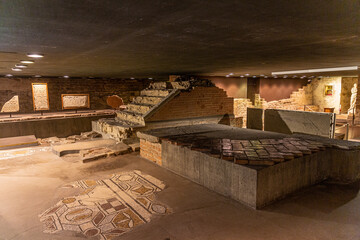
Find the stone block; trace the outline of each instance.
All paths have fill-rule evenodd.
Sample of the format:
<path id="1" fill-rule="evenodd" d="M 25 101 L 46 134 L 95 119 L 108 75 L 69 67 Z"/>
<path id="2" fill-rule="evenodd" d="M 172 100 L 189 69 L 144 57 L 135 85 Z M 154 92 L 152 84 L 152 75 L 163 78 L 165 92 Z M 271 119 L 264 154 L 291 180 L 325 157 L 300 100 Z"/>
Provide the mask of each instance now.
<path id="1" fill-rule="evenodd" d="M 247 108 L 247 119 L 246 123 L 247 125 L 246 127 L 250 129 L 263 130 L 263 114 L 264 110 L 260 108 Z"/>

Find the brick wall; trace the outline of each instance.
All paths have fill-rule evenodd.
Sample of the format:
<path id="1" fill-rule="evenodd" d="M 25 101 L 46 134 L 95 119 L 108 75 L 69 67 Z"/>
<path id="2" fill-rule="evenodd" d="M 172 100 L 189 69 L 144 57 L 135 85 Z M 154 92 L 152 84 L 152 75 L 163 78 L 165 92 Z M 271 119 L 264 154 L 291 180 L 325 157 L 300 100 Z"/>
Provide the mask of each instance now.
<path id="1" fill-rule="evenodd" d="M 162 165 L 161 154 L 161 143 L 153 143 L 143 139 L 140 139 L 140 153 L 141 157 L 145 158 L 152 161 L 157 164 L 161 166 Z"/>
<path id="2" fill-rule="evenodd" d="M 143 89 L 149 85 L 149 80 L 133 80 L 129 79 L 125 80 L 117 79 L 80 79 L 48 78 L 0 78 L 0 110 L 4 103 L 11 99 L 15 95 L 19 95 L 20 113 L 29 113 L 33 112 L 32 88 L 31 83 L 48 83 L 48 87 L 50 107 L 50 111 L 58 111 L 62 110 L 61 98 L 61 94 L 90 94 L 90 109 L 102 109 L 109 108 L 106 103 L 107 96 L 116 94 L 123 98 L 125 103 L 127 103 Z"/>
<path id="3" fill-rule="evenodd" d="M 181 92 L 180 94 L 170 101 L 151 117 L 147 121 L 155 121 L 170 120 L 192 118 L 200 117 L 215 116 L 229 114 L 233 114 L 233 109 L 234 103 L 233 98 L 229 98 L 224 90 L 216 87 L 195 87 L 194 89 L 188 92 Z"/>

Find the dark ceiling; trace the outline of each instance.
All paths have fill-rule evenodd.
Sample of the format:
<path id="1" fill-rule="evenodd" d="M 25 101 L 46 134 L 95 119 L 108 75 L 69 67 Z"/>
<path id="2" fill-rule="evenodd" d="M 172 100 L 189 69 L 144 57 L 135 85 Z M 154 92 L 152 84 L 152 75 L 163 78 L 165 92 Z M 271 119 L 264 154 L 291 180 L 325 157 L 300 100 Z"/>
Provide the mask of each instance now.
<path id="1" fill-rule="evenodd" d="M 238 75 L 248 73 L 253 74 L 268 74 L 273 71 L 360 65 L 360 0 L 304 0 L 300 1 L 286 0 L 273 1 L 265 0 L 216 0 L 89 0 L 2 0 L 0 4 L 0 74 L 14 73 L 10 69 L 29 52 L 39 52 L 46 55 L 20 74 L 22 75 L 73 76 L 116 77 L 153 77 L 177 74 L 225 75 L 232 72 Z"/>

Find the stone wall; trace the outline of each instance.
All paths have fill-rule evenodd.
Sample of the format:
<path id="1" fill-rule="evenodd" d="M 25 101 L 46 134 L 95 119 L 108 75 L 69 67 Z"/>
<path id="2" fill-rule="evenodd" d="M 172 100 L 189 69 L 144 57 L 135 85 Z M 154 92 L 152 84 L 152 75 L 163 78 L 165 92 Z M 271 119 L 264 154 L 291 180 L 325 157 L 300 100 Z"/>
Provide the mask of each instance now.
<path id="1" fill-rule="evenodd" d="M 303 87 L 292 93 L 291 92 L 290 98 L 283 99 L 274 101 L 270 101 L 268 102 L 259 95 L 261 94 L 256 94 L 255 99 L 255 107 L 259 108 L 268 109 L 281 109 L 286 110 L 313 111 L 317 111 L 319 110 L 318 106 L 312 104 L 313 102 L 313 95 L 312 93 L 313 89 L 311 84 L 307 84 L 309 85 Z"/>
<path id="2" fill-rule="evenodd" d="M 0 108 L 15 95 L 19 96 L 20 113 L 30 113 L 34 112 L 33 106 L 32 91 L 31 83 L 47 83 L 48 87 L 50 107 L 50 111 L 62 111 L 61 94 L 90 94 L 90 109 L 104 109 L 109 108 L 106 103 L 107 96 L 114 95 L 118 95 L 124 99 L 125 104 L 129 102 L 135 96 L 139 95 L 140 91 L 148 86 L 150 82 L 149 80 L 137 80 L 128 79 L 124 80 L 120 79 L 81 79 L 47 78 L 0 78 Z"/>
<path id="3" fill-rule="evenodd" d="M 193 90 L 181 92 L 180 94 L 173 99 L 167 103 L 157 112 L 146 121 L 150 121 L 148 122 L 158 121 L 175 120 L 193 118 L 197 118 L 215 116 L 219 116 L 227 114 L 232 115 L 234 110 L 234 103 L 233 98 L 229 98 L 224 90 L 217 87 L 195 87 Z"/>
<path id="4" fill-rule="evenodd" d="M 313 97 L 313 105 L 315 105 L 319 106 L 319 111 L 323 112 L 325 107 L 326 108 L 335 108 L 334 112 L 339 114 L 340 106 L 341 84 L 341 77 L 324 77 L 319 79 L 315 79 L 311 82 Z M 333 87 L 333 95 L 331 96 L 326 96 L 325 93 L 325 86 L 327 85 L 332 85 Z"/>
<path id="5" fill-rule="evenodd" d="M 254 107 L 250 99 L 244 98 L 235 98 L 234 101 L 234 114 L 235 118 L 242 118 L 242 126 L 244 127 L 246 126 L 247 112 L 247 108 L 250 107 Z"/>

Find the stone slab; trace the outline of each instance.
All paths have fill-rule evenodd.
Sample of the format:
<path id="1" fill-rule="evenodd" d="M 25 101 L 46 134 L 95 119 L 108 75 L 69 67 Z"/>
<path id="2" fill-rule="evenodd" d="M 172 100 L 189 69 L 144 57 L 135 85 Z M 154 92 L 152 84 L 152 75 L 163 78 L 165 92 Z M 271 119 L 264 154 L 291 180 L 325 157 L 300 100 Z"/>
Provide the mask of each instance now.
<path id="1" fill-rule="evenodd" d="M 246 127 L 249 129 L 263 130 L 263 114 L 264 110 L 260 108 L 247 108 L 247 116 Z"/>
<path id="2" fill-rule="evenodd" d="M 123 143 L 119 143 L 105 147 L 100 147 L 82 150 L 80 150 L 80 156 L 83 163 L 91 162 L 94 161 L 112 156 L 122 155 L 130 152 L 131 148 L 125 144 Z"/>
<path id="3" fill-rule="evenodd" d="M 33 135 L 29 135 L 27 136 L 12 137 L 6 138 L 0 138 L 0 150 L 12 149 L 16 148 L 20 148 L 34 146 L 40 145 L 39 144 L 35 136 Z"/>
<path id="4" fill-rule="evenodd" d="M 264 116 L 264 130 L 269 131 L 283 133 L 288 134 L 299 133 L 315 135 L 326 137 L 332 137 L 334 113 L 322 113 L 316 112 L 296 111 L 285 110 L 271 109 L 266 109 Z"/>
<path id="5" fill-rule="evenodd" d="M 70 144 L 52 146 L 52 150 L 56 155 L 61 156 L 68 154 L 71 154 L 78 153 L 82 150 L 104 147 L 108 147 L 112 146 L 116 144 L 116 141 L 111 139 L 102 139 L 100 140 L 94 140 L 90 141 L 78 142 Z"/>

